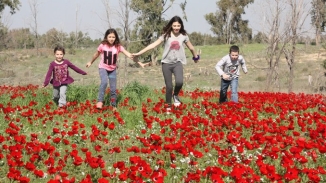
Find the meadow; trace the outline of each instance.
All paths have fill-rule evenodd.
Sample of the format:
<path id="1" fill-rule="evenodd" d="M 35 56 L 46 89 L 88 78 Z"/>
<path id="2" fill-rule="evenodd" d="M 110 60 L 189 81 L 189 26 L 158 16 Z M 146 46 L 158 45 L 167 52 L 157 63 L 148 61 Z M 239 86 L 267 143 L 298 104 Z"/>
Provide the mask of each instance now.
<path id="1" fill-rule="evenodd" d="M 313 183 L 326 182 L 326 103 L 324 93 L 314 91 L 314 86 L 308 86 L 307 77 L 310 72 L 317 83 L 323 84 L 323 70 L 321 66 L 325 52 L 313 46 L 299 48 L 295 73 L 295 92 L 286 94 L 287 67 L 284 59 L 280 64 L 281 88 L 274 91 L 263 91 L 266 63 L 262 57 L 264 50 L 263 45 L 241 45 L 241 50 L 247 61 L 248 72 L 239 82 L 239 103 L 218 103 L 219 93 L 219 80 L 214 67 L 219 58 L 227 53 L 228 45 L 202 46 L 202 60 L 197 64 L 190 62 L 185 66 L 185 84 L 180 95 L 182 106 L 172 107 L 172 114 L 166 114 L 164 103 L 165 89 L 159 66 L 140 68 L 122 62 L 119 68 L 118 106 L 116 112 L 106 105 L 101 111 L 95 108 L 99 81 L 96 64 L 87 70 L 85 66 L 95 49 L 78 50 L 74 55 L 68 53 L 65 57 L 89 73 L 86 77 L 71 72 L 76 81 L 68 87 L 67 99 L 69 103 L 65 109 L 59 109 L 52 100 L 52 87 L 41 88 L 49 62 L 53 59 L 52 50 L 44 49 L 38 57 L 33 50 L 10 51 L 1 53 L 0 94 L 0 182 L 7 183 L 19 182 L 24 183 L 71 183 L 75 182 L 88 183 L 128 182 L 133 183 L 151 182 L 166 183 L 194 182 L 205 183 L 209 182 L 228 183 L 262 182 Z"/>
<path id="2" fill-rule="evenodd" d="M 323 95 L 319 94 L 268 92 L 239 92 L 240 102 L 218 104 L 218 91 L 197 90 L 181 92 L 182 105 L 172 109 L 172 114 L 166 114 L 164 104 L 164 88 L 153 89 L 134 81 L 119 91 L 118 110 L 114 111 L 108 106 L 101 110 L 95 109 L 97 89 L 81 86 L 69 86 L 68 105 L 66 109 L 59 109 L 51 100 L 51 88 L 41 89 L 36 85 L 16 86 L 0 86 L 0 145 L 0 182 L 29 182 L 68 183 L 77 182 L 88 183 L 97 182 L 101 183 L 116 182 L 167 182 L 171 183 L 188 182 L 224 182 L 228 183 L 233 182 L 324 182 L 326 178 L 326 104 Z"/>
<path id="3" fill-rule="evenodd" d="M 14 86 L 31 84 L 36 85 L 42 85 L 49 64 L 54 58 L 52 49 L 40 49 L 38 56 L 35 50 L 26 50 L 12 50 L 0 52 L 0 85 L 14 85 Z M 199 63 L 195 64 L 191 59 L 190 51 L 187 51 L 188 62 L 184 69 L 185 81 L 184 90 L 192 91 L 197 88 L 208 90 L 215 90 L 220 88 L 220 78 L 217 74 L 215 67 L 218 60 L 228 53 L 229 45 L 215 45 L 213 46 L 199 46 L 195 48 L 202 50 L 201 59 Z M 323 62 L 326 58 L 326 50 L 312 45 L 298 45 L 297 49 L 296 60 L 294 67 L 294 81 L 293 92 L 315 93 L 318 88 L 326 85 L 324 74 Z M 252 91 L 264 91 L 266 87 L 266 77 L 267 63 L 264 57 L 266 45 L 260 44 L 250 44 L 246 45 L 240 45 L 240 52 L 246 60 L 248 71 L 246 75 L 242 74 L 239 81 L 239 90 L 247 92 Z M 127 84 L 134 81 L 147 85 L 154 89 L 158 89 L 164 86 L 164 83 L 160 65 L 154 65 L 149 67 L 141 68 L 135 66 L 131 60 L 124 58 L 121 53 L 120 57 L 118 71 L 118 88 L 122 89 Z M 89 62 L 96 48 L 90 48 L 78 49 L 75 54 L 71 54 L 67 48 L 65 57 L 71 61 L 77 66 L 86 71 L 88 75 L 84 76 L 71 72 L 76 81 L 74 84 L 80 86 L 99 85 L 98 66 L 99 59 L 89 68 L 85 67 L 87 62 Z M 287 92 L 288 78 L 288 67 L 284 58 L 281 58 L 281 62 L 279 63 L 278 72 L 280 80 L 279 85 L 274 87 L 270 92 Z M 313 80 L 313 86 L 308 85 L 308 77 L 311 73 Z"/>

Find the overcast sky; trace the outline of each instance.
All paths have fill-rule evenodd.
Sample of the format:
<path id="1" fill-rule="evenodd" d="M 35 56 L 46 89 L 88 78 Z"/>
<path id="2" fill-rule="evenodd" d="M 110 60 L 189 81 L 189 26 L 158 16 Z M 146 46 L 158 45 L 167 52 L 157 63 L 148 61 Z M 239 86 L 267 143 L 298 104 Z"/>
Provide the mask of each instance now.
<path id="1" fill-rule="evenodd" d="M 36 0 L 39 2 L 38 9 L 38 31 L 41 35 L 52 28 L 68 33 L 77 30 L 88 33 L 92 39 L 97 38 L 102 38 L 104 33 L 108 27 L 104 20 L 106 20 L 105 15 L 105 9 L 102 0 Z M 186 11 L 188 21 L 184 20 L 185 28 L 189 33 L 196 31 L 196 32 L 207 33 L 211 34 L 210 28 L 211 27 L 204 18 L 205 14 L 215 12 L 217 8 L 216 3 L 217 0 L 187 0 Z M 29 4 L 29 0 L 21 0 L 22 5 L 18 11 L 14 15 L 10 15 L 8 9 L 4 12 L 2 22 L 11 29 L 20 28 L 29 28 L 32 24 L 32 13 Z M 261 12 L 262 6 L 261 2 L 265 2 L 267 0 L 256 0 L 254 5 L 249 5 L 243 18 L 249 20 L 249 25 L 253 30 L 254 33 L 258 32 L 261 28 L 263 23 L 262 10 Z M 165 13 L 166 19 L 169 19 L 175 15 L 183 16 L 178 4 L 183 0 L 175 0 L 175 4 L 169 11 Z M 118 0 L 109 0 L 110 4 L 111 12 L 115 10 L 119 9 Z M 114 29 L 119 27 L 112 14 L 111 24 Z M 310 17 L 309 17 L 306 24 L 306 28 L 310 30 Z M 79 14 L 76 16 L 76 11 Z"/>

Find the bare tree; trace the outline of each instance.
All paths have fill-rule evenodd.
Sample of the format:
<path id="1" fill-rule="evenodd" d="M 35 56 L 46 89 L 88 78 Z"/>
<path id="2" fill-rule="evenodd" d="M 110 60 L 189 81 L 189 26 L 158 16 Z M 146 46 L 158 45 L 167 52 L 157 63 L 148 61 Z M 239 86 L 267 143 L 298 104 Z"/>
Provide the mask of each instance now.
<path id="1" fill-rule="evenodd" d="M 263 18 L 264 20 L 263 25 L 265 26 L 263 31 L 265 35 L 268 35 L 265 40 L 265 42 L 267 45 L 265 58 L 268 65 L 267 71 L 266 88 L 266 92 L 276 88 L 280 91 L 281 87 L 279 77 L 279 64 L 283 55 L 284 55 L 288 66 L 289 72 L 287 76 L 288 92 L 292 92 L 293 86 L 294 71 L 295 57 L 297 45 L 296 45 L 299 38 L 304 32 L 303 25 L 308 15 L 307 11 L 304 7 L 308 7 L 304 2 L 304 0 L 275 0 L 267 2 L 269 3 L 261 9 L 265 11 L 268 6 L 270 13 L 264 13 Z"/>
<path id="2" fill-rule="evenodd" d="M 38 0 L 29 0 L 29 6 L 31 11 L 32 17 L 32 21 L 30 25 L 30 27 L 35 37 L 35 42 L 36 54 L 39 55 L 39 43 L 38 26 L 38 19 L 37 21 L 38 15 L 38 8 L 40 4 Z"/>
<path id="3" fill-rule="evenodd" d="M 96 11 L 95 14 L 97 15 L 98 19 L 102 21 L 103 23 L 102 22 L 103 27 L 101 28 L 92 26 L 90 29 L 94 30 L 99 34 L 104 35 L 104 33 L 107 29 L 111 27 L 111 14 L 112 16 L 111 9 L 110 5 L 111 6 L 109 2 L 111 2 L 108 0 L 101 0 L 102 2 L 102 6 L 100 7 L 104 9 L 104 15 L 102 14 L 102 10 L 100 11 Z M 100 14 L 97 12 L 101 12 Z M 101 39 L 103 38 L 101 35 Z"/>
<path id="4" fill-rule="evenodd" d="M 78 30 L 79 32 L 78 27 L 78 20 L 79 6 L 77 5 L 75 14 L 76 24 L 75 31 L 75 35 L 74 44 L 73 44 L 77 50 L 78 47 L 78 43 L 80 38 L 78 35 Z"/>
<path id="5" fill-rule="evenodd" d="M 119 3 L 119 10 L 115 12 L 118 17 L 117 21 L 120 28 L 121 26 L 123 33 L 124 46 L 127 50 L 130 42 L 130 27 L 134 20 L 130 20 L 130 15 L 131 11 L 130 4 L 131 3 L 130 0 L 120 0 Z M 128 81 L 127 82 L 128 69 L 128 59 L 125 55 L 124 60 L 124 78 L 122 84 L 122 88 Z"/>
<path id="6" fill-rule="evenodd" d="M 289 71 L 288 80 L 288 92 L 292 92 L 293 90 L 294 69 L 295 61 L 296 50 L 297 46 L 297 42 L 300 36 L 304 33 L 303 28 L 305 22 L 309 14 L 310 10 L 308 11 L 305 10 L 305 7 L 307 7 L 307 2 L 306 4 L 304 0 L 287 0 L 287 4 L 290 6 L 290 10 L 289 19 L 286 25 L 290 28 L 288 29 L 287 29 L 285 42 L 289 43 L 288 44 L 283 50 L 287 63 Z"/>
<path id="7" fill-rule="evenodd" d="M 264 90 L 269 91 L 276 88 L 280 91 L 280 87 L 279 74 L 278 69 L 282 54 L 283 54 L 283 50 L 286 44 L 283 40 L 284 40 L 285 36 L 285 32 L 282 27 L 282 14 L 285 9 L 283 3 L 282 5 L 282 0 L 273 0 L 272 2 L 268 2 L 268 4 L 263 4 L 261 9 L 263 14 L 263 31 L 262 29 L 263 34 L 269 36 L 262 36 L 262 41 L 266 44 L 266 48 L 265 59 L 267 63 L 267 69 L 266 86 Z"/>
<path id="8" fill-rule="evenodd" d="M 104 4 L 105 12 L 105 19 L 101 19 L 106 22 L 108 27 L 111 27 L 111 23 L 110 18 L 111 17 L 110 10 L 109 0 L 102 0 L 103 6 Z"/>

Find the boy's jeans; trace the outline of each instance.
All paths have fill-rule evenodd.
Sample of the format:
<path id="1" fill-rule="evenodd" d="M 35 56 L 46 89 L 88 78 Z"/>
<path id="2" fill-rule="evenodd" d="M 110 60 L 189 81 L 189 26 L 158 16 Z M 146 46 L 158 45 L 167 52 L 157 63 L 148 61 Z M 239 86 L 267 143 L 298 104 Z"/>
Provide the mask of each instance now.
<path id="1" fill-rule="evenodd" d="M 110 71 L 105 70 L 107 69 L 99 68 L 99 73 L 101 81 L 98 97 L 98 102 L 103 102 L 104 100 L 105 95 L 105 91 L 107 87 L 108 83 L 108 79 L 109 79 L 110 95 L 110 103 L 112 106 L 116 106 L 116 98 L 117 100 L 116 91 L 116 81 L 117 83 L 116 76 L 116 70 Z"/>
<path id="2" fill-rule="evenodd" d="M 222 77 L 221 82 L 220 97 L 219 102 L 222 103 L 227 101 L 227 91 L 229 86 L 231 85 L 231 101 L 236 102 L 238 102 L 238 90 L 237 92 L 238 86 L 238 78 L 234 78 L 231 80 L 224 80 Z"/>

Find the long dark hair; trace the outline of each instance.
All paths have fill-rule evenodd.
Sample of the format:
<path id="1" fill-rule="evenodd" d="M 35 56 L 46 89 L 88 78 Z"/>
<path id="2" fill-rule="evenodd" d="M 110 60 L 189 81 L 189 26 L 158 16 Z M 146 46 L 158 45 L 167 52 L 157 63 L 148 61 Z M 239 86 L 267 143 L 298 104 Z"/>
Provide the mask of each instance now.
<path id="1" fill-rule="evenodd" d="M 183 22 L 181 18 L 179 16 L 175 16 L 171 18 L 171 19 L 165 27 L 163 28 L 164 40 L 168 39 L 171 35 L 172 29 L 172 24 L 175 22 L 177 22 L 181 24 L 181 27 L 179 32 L 184 35 L 188 34 L 187 33 L 185 29 L 184 28 Z"/>
<path id="2" fill-rule="evenodd" d="M 118 47 L 120 44 L 120 40 L 116 30 L 112 28 L 108 29 L 105 33 L 104 38 L 101 42 L 103 44 L 105 44 L 110 46 L 110 45 L 107 39 L 107 36 L 112 33 L 114 34 L 116 38 L 113 44 L 113 46 Z"/>

